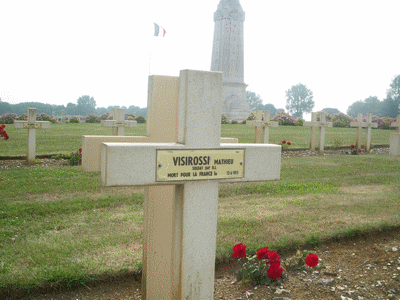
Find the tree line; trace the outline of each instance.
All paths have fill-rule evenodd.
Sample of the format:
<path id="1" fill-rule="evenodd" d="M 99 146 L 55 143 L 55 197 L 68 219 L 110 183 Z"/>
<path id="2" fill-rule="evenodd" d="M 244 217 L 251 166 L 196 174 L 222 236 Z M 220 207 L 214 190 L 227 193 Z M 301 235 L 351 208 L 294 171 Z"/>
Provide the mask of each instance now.
<path id="1" fill-rule="evenodd" d="M 0 115 L 7 113 L 14 113 L 20 115 L 27 112 L 28 107 L 32 107 L 36 108 L 38 112 L 47 114 L 51 116 L 56 115 L 85 116 L 91 114 L 101 115 L 105 113 L 113 111 L 114 108 L 124 108 L 126 113 L 146 117 L 147 115 L 147 108 L 142 108 L 132 105 L 128 107 L 121 106 L 96 107 L 96 102 L 92 96 L 84 95 L 77 99 L 76 104 L 71 102 L 66 105 L 59 105 L 47 104 L 36 102 L 27 102 L 16 104 L 12 104 L 0 101 Z M 380 117 L 388 117 L 395 118 L 400 112 L 400 75 L 396 75 L 393 79 L 387 92 L 386 98 L 381 101 L 377 96 L 371 96 L 363 100 L 356 101 L 348 107 L 347 112 L 349 116 L 356 117 L 359 113 L 366 114 L 370 113 Z M 313 99 L 313 92 L 300 82 L 286 91 L 286 110 L 295 118 L 302 118 L 304 113 L 309 113 L 313 110 L 315 103 Z M 282 108 L 277 108 L 272 104 L 264 104 L 260 95 L 250 91 L 246 91 L 246 99 L 253 111 L 259 110 L 270 111 L 272 118 L 278 111 L 286 111 Z M 341 112 L 337 108 L 324 108 L 323 111 L 333 115 Z"/>
<path id="2" fill-rule="evenodd" d="M 127 114 L 133 114 L 136 116 L 140 116 L 147 117 L 147 108 L 141 108 L 137 106 L 132 105 L 128 107 L 115 105 L 106 107 L 96 107 L 96 102 L 94 98 L 87 95 L 82 95 L 84 96 L 79 97 L 76 104 L 69 102 L 66 106 L 62 105 L 47 104 L 38 102 L 27 102 L 15 104 L 11 104 L 0 100 L 0 116 L 6 113 L 14 113 L 20 115 L 26 113 L 28 108 L 36 108 L 38 113 L 45 113 L 52 117 L 52 115 L 59 116 L 63 115 L 78 116 L 85 116 L 91 114 L 101 115 L 108 112 L 112 112 L 114 108 L 124 108 Z"/>
<path id="3" fill-rule="evenodd" d="M 400 75 L 396 75 L 393 79 L 387 92 L 386 98 L 381 101 L 377 96 L 371 96 L 363 100 L 356 101 L 347 108 L 347 115 L 355 117 L 360 113 L 364 115 L 371 113 L 374 115 L 381 117 L 388 117 L 395 118 L 400 112 Z M 314 107 L 313 92 L 303 84 L 299 83 L 286 91 L 286 105 L 285 107 L 289 113 L 293 115 L 294 118 L 302 118 L 304 113 L 311 113 Z M 282 108 L 276 109 L 273 104 L 263 104 L 263 101 L 259 95 L 250 91 L 246 91 L 246 99 L 253 111 L 258 110 L 269 110 L 272 117 L 279 111 L 285 111 Z M 337 108 L 324 108 L 323 111 L 332 115 L 341 113 Z"/>

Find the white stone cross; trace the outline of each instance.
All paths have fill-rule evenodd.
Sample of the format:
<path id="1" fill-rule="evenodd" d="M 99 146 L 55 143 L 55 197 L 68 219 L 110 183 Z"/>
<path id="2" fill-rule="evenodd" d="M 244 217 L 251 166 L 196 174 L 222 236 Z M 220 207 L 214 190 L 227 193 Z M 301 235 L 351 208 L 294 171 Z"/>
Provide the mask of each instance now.
<path id="1" fill-rule="evenodd" d="M 247 126 L 255 127 L 255 143 L 269 143 L 269 128 L 272 127 L 278 127 L 280 123 L 273 121 L 271 121 L 270 112 L 268 111 L 260 112 L 262 111 L 256 111 L 256 118 L 257 119 L 253 120 L 246 121 Z"/>
<path id="2" fill-rule="evenodd" d="M 27 148 L 27 160 L 29 164 L 34 164 L 35 160 L 36 138 L 36 129 L 46 129 L 50 127 L 50 122 L 46 121 L 36 121 L 36 108 L 28 108 L 28 117 L 27 121 L 14 121 L 14 127 L 18 129 L 28 129 Z"/>
<path id="3" fill-rule="evenodd" d="M 366 148 L 366 152 L 370 152 L 371 144 L 371 134 L 372 128 L 378 128 L 378 124 L 374 122 L 372 122 L 372 114 L 370 113 L 368 113 L 366 122 L 364 122 L 365 125 L 367 129 L 367 133 Z"/>
<path id="4" fill-rule="evenodd" d="M 137 122 L 133 121 L 125 120 L 125 109 L 122 109 L 114 108 L 113 113 L 113 120 L 102 120 L 101 122 L 101 126 L 106 127 L 112 127 L 113 129 L 113 135 L 116 136 L 124 136 L 124 128 L 126 127 L 133 128 L 137 126 Z"/>
<path id="5" fill-rule="evenodd" d="M 178 143 L 145 143 L 139 144 L 117 143 L 104 143 L 102 149 L 101 178 L 104 186 L 137 185 L 175 185 L 175 235 L 172 247 L 174 252 L 173 269 L 170 274 L 173 282 L 172 299 L 213 299 L 217 224 L 218 185 L 220 181 L 229 182 L 276 180 L 280 179 L 281 147 L 277 145 L 261 144 L 220 144 L 222 104 L 222 73 L 201 71 L 185 70 L 180 73 L 178 115 Z M 147 274 L 156 278 L 158 274 Z M 152 221 L 144 219 L 145 224 Z"/>
<path id="6" fill-rule="evenodd" d="M 326 113 L 322 112 L 319 112 L 319 121 L 317 121 L 317 115 L 316 113 L 312 113 L 312 117 L 311 122 L 304 122 L 304 126 L 309 127 L 311 127 L 310 149 L 310 151 L 315 151 L 316 136 L 316 128 L 320 128 L 319 143 L 319 154 L 323 154 L 324 150 L 325 130 L 326 127 L 333 127 L 333 123 L 331 122 L 326 122 Z"/>
<path id="7" fill-rule="evenodd" d="M 173 239 L 175 214 L 175 185 L 145 186 L 143 210 L 144 219 L 149 221 L 143 223 L 143 253 L 142 284 L 142 297 L 146 299 L 172 299 L 172 280 L 171 275 L 173 255 L 172 243 Z M 85 172 L 101 172 L 101 149 L 102 143 L 177 143 L 179 84 L 179 77 L 153 75 L 149 76 L 146 131 L 146 136 L 82 136 L 82 167 Z M 239 143 L 237 138 L 221 138 L 220 143 Z M 148 274 L 157 274 L 157 276 L 148 276 Z"/>
<path id="8" fill-rule="evenodd" d="M 398 133 L 400 133 L 400 114 L 398 114 L 396 120 L 396 122 L 391 123 L 391 127 L 393 128 L 397 128 L 396 131 Z"/>
<path id="9" fill-rule="evenodd" d="M 357 121 L 356 122 L 352 122 L 350 123 L 350 127 L 357 127 L 356 147 L 359 151 L 360 150 L 362 145 L 362 128 L 368 127 L 367 128 L 367 147 L 366 145 L 367 151 L 366 149 L 367 153 L 369 150 L 371 138 L 371 127 L 373 127 L 377 128 L 378 126 L 377 124 L 372 122 L 372 115 L 368 118 L 367 122 L 363 122 L 363 114 L 359 113 L 357 117 Z"/>
<path id="10" fill-rule="evenodd" d="M 393 123 L 392 122 L 391 127 L 396 128 L 397 126 L 397 128 L 396 132 L 391 134 L 390 137 L 389 155 L 394 156 L 400 156 L 400 113 L 399 115 L 398 113 L 396 122 Z"/>

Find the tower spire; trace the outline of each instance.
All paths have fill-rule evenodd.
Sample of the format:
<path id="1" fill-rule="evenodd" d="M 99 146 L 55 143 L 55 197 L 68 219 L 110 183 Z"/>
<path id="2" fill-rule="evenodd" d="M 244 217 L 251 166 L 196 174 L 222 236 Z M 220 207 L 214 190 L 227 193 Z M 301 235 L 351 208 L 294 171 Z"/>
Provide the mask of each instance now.
<path id="1" fill-rule="evenodd" d="M 240 4 L 239 0 L 220 0 L 217 9 L 214 14 L 214 20 L 215 24 L 212 56 L 211 71 L 219 71 L 223 72 L 223 103 L 222 112 L 231 120 L 241 121 L 246 120 L 251 111 L 246 99 L 246 89 L 247 85 L 244 82 L 244 42 L 243 25 L 245 18 L 245 13 Z"/>
<path id="2" fill-rule="evenodd" d="M 242 8 L 238 0 L 221 0 L 217 8 L 217 10 L 214 14 L 214 21 L 218 21 L 224 19 L 240 19 L 240 21 L 244 21 L 245 13 Z"/>

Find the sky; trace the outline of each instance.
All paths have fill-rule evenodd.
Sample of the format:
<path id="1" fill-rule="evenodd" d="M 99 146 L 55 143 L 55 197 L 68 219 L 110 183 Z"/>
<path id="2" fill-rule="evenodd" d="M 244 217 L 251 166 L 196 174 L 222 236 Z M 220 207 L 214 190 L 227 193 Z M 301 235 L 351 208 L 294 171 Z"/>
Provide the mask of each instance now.
<path id="1" fill-rule="evenodd" d="M 132 0 L 71 0 L 67 1 L 47 0 L 0 0 L 0 98 L 10 103 L 33 102 L 66 105 L 70 102 L 75 103 L 81 95 L 93 96 L 99 108 L 114 105 L 147 107 L 147 84 L 149 75 L 179 76 L 179 71 L 185 69 L 210 70 L 214 25 L 213 16 L 220 0 L 148 0 L 144 1 Z M 246 89 L 260 95 L 264 104 L 271 103 L 277 108 L 284 108 L 286 104 L 285 91 L 300 82 L 313 92 L 316 111 L 329 107 L 345 112 L 352 103 L 373 96 L 383 100 L 393 78 L 400 73 L 400 42 L 398 37 L 400 0 L 338 0 L 334 1 L 308 0 L 241 0 L 241 4 L 246 14 L 244 25 L 244 82 L 249 85 Z M 154 22 L 163 27 L 167 32 L 165 37 L 154 37 Z"/>

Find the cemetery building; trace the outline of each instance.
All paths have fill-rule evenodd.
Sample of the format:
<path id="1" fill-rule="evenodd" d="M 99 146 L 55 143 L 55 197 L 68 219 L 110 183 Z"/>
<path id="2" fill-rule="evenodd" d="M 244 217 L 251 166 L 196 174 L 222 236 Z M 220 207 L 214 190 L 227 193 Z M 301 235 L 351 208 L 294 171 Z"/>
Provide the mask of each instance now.
<path id="1" fill-rule="evenodd" d="M 244 38 L 243 25 L 245 18 L 245 14 L 238 0 L 220 0 L 217 10 L 214 14 L 214 21 L 215 23 L 212 56 L 211 71 L 218 71 L 223 72 L 223 96 L 222 113 L 227 116 L 229 120 L 235 120 L 239 122 L 246 120 L 251 111 L 250 107 L 246 100 L 246 89 L 247 85 L 244 82 Z"/>

